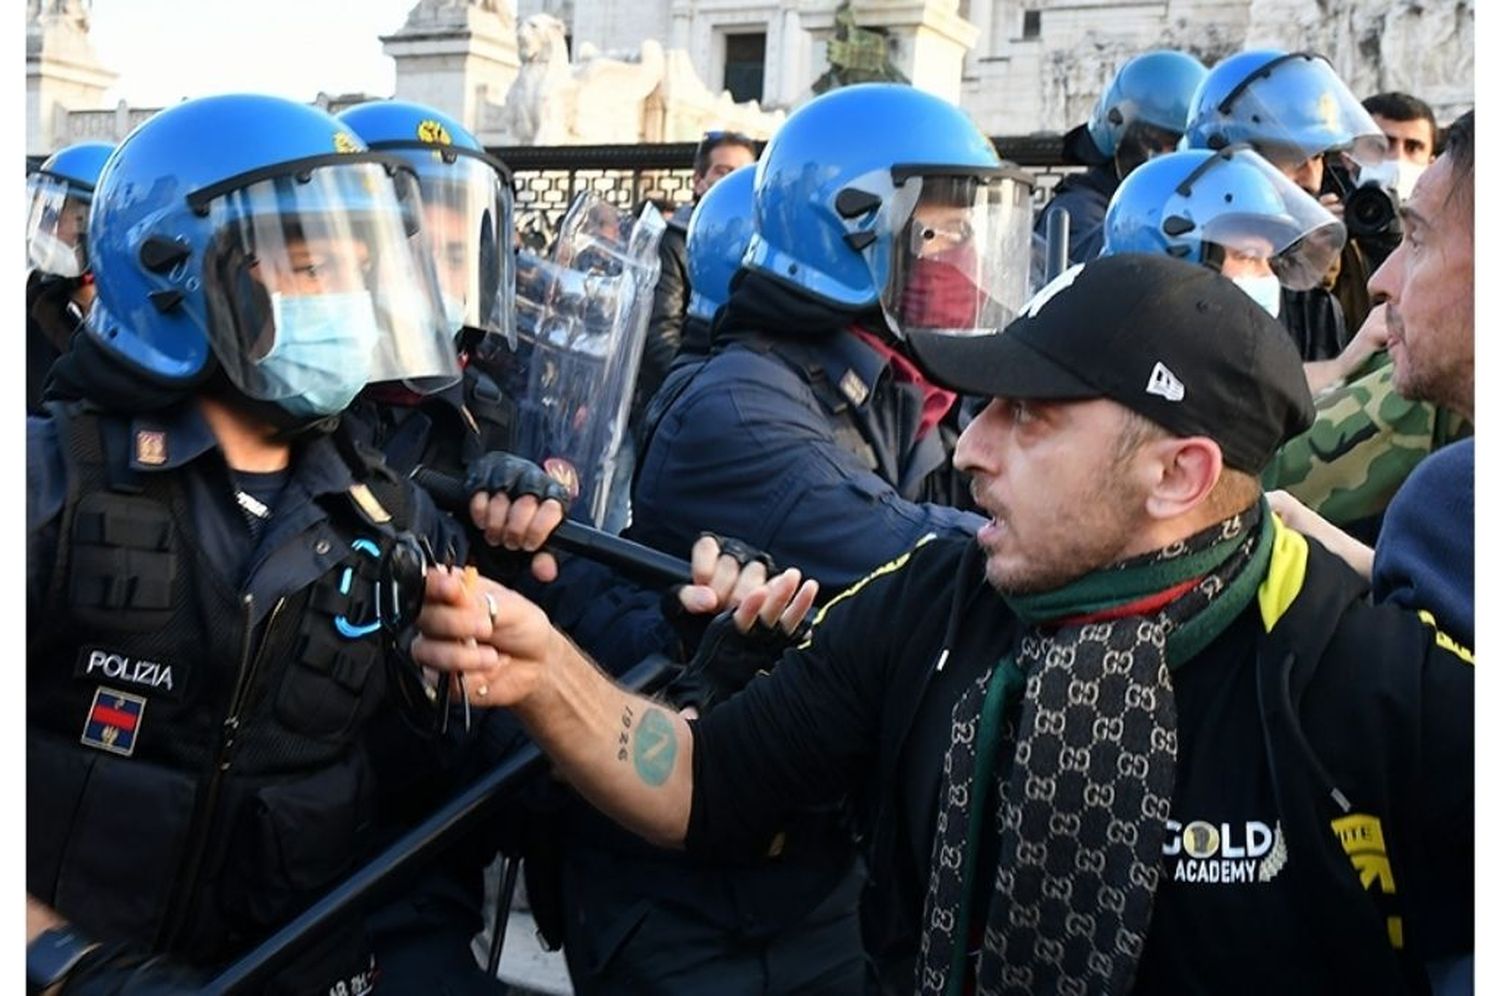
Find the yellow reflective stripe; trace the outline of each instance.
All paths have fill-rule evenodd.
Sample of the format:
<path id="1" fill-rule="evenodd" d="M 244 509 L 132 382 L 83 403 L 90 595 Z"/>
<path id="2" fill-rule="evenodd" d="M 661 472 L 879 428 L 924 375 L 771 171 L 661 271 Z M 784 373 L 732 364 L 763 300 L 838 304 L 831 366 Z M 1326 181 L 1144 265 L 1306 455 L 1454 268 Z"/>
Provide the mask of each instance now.
<path id="1" fill-rule="evenodd" d="M 1427 610 L 1419 610 L 1418 615 L 1419 619 L 1433 630 L 1435 643 L 1440 647 L 1455 655 L 1470 665 L 1474 665 L 1474 656 L 1472 650 L 1464 647 L 1458 643 L 1450 636 L 1439 628 L 1434 616 Z"/>
<path id="2" fill-rule="evenodd" d="M 1270 632 L 1289 608 L 1301 590 L 1305 579 L 1308 555 L 1307 541 L 1302 535 L 1286 527 L 1279 517 L 1272 513 L 1273 543 L 1268 571 L 1258 590 L 1257 596 L 1265 631 Z"/>
<path id="3" fill-rule="evenodd" d="M 1392 947 L 1397 950 L 1402 950 L 1404 946 L 1404 939 L 1403 922 L 1401 916 L 1389 916 L 1386 921 L 1389 941 Z"/>
<path id="4" fill-rule="evenodd" d="M 811 625 L 814 632 L 823 621 L 828 611 L 841 602 L 853 596 L 871 582 L 880 577 L 894 572 L 903 568 L 915 551 L 936 537 L 937 533 L 929 533 L 922 536 L 911 549 L 876 569 L 846 589 L 823 606 L 814 618 Z M 812 639 L 811 631 L 808 636 L 796 649 L 803 650 L 810 646 Z"/>

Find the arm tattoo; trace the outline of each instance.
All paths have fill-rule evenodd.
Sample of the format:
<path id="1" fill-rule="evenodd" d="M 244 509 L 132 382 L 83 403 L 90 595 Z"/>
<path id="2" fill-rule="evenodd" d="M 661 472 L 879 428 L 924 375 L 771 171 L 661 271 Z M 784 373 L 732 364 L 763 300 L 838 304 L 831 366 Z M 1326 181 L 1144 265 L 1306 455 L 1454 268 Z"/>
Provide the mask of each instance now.
<path id="1" fill-rule="evenodd" d="M 630 730 L 633 724 L 634 716 L 631 706 L 627 704 L 624 709 L 621 719 L 622 726 L 619 734 L 618 741 L 617 759 L 623 763 L 627 758 L 630 735 Z"/>
<path id="2" fill-rule="evenodd" d="M 633 762 L 638 777 L 647 784 L 654 787 L 662 785 L 673 771 L 678 747 L 676 731 L 671 721 L 661 709 L 651 708 L 645 712 L 636 728 L 633 750 Z"/>

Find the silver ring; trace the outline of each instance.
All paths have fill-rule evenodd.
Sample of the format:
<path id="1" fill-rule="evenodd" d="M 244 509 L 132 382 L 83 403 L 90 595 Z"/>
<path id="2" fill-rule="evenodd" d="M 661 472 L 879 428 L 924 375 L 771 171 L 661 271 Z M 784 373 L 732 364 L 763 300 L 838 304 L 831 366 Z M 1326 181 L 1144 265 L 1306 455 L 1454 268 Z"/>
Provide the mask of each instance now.
<path id="1" fill-rule="evenodd" d="M 492 594 L 484 591 L 483 596 L 487 609 L 491 625 L 494 626 L 498 618 L 499 610 L 497 603 Z"/>
<path id="2" fill-rule="evenodd" d="M 486 696 L 488 692 L 488 688 L 487 684 L 479 684 L 475 690 L 475 698 L 482 698 Z"/>

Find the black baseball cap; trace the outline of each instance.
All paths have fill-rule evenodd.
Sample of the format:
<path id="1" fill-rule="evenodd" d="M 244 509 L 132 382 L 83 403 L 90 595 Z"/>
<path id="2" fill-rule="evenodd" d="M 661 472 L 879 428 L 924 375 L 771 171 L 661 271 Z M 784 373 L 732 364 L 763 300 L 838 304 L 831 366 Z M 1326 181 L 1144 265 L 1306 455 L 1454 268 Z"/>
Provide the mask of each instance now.
<path id="1" fill-rule="evenodd" d="M 1228 467 L 1258 475 L 1282 442 L 1309 429 L 1316 415 L 1298 351 L 1286 329 L 1234 283 L 1210 268 L 1164 255 L 1120 253 L 1070 268 L 1035 294 L 1003 332 L 969 336 L 917 331 L 910 333 L 911 347 L 927 372 L 944 385 L 965 394 L 1051 400 L 1110 398 L 1179 436 L 1206 436 L 1218 442 Z"/>

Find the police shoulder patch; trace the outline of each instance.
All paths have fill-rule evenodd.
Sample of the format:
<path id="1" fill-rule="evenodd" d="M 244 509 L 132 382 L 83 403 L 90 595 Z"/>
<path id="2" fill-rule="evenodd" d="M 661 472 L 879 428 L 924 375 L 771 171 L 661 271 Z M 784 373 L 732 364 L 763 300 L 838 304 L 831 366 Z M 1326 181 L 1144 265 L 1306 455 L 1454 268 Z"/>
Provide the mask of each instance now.
<path id="1" fill-rule="evenodd" d="M 127 757 L 133 754 L 146 704 L 146 698 L 99 685 L 94 695 L 80 740 L 83 745 Z"/>

